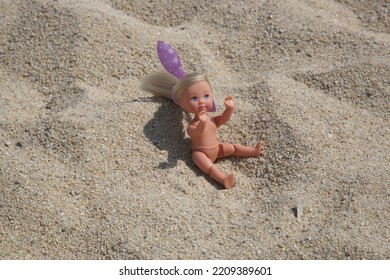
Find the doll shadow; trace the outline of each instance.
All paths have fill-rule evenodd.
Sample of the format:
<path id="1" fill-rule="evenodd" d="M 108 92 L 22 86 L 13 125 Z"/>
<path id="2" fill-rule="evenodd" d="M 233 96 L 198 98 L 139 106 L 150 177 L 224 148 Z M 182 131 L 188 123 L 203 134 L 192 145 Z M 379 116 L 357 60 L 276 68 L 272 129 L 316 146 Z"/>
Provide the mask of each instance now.
<path id="1" fill-rule="evenodd" d="M 159 163 L 158 168 L 163 169 L 167 169 L 175 167 L 177 165 L 178 159 L 184 161 L 187 166 L 191 167 L 191 146 L 190 139 L 185 139 L 185 133 L 182 121 L 183 119 L 183 114 L 181 109 L 175 104 L 168 100 L 156 98 L 157 102 L 161 104 L 159 108 L 155 113 L 153 118 L 144 126 L 144 135 L 161 151 L 167 151 L 168 155 L 167 160 Z"/>

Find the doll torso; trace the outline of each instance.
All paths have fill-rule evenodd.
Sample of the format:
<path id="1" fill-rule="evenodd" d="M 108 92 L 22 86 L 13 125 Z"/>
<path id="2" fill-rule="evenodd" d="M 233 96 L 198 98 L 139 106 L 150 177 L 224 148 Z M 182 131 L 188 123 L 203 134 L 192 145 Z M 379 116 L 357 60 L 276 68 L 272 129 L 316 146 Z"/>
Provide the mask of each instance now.
<path id="1" fill-rule="evenodd" d="M 197 150 L 204 149 L 213 149 L 217 147 L 218 145 L 218 141 L 216 136 L 216 132 L 217 128 L 215 121 L 212 119 L 208 119 L 206 123 L 206 126 L 202 134 L 197 135 L 193 133 L 191 133 L 190 127 L 193 126 L 195 127 L 199 125 L 199 121 L 195 121 L 191 122 L 187 131 L 191 139 L 192 145 L 192 149 L 199 149 Z"/>

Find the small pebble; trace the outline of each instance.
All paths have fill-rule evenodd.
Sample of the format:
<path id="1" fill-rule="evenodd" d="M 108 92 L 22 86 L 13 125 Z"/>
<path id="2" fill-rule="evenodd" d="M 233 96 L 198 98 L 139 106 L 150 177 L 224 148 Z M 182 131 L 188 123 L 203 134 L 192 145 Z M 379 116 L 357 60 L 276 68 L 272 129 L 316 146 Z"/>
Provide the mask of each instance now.
<path id="1" fill-rule="evenodd" d="M 297 217 L 299 220 L 302 215 L 303 214 L 304 200 L 303 198 L 299 198 L 297 204 Z"/>

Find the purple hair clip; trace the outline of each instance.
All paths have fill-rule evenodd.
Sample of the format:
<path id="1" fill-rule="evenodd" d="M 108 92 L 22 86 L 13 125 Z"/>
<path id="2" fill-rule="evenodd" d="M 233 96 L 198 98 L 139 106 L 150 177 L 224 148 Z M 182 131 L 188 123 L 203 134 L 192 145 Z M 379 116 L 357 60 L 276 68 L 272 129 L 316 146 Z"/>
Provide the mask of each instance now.
<path id="1" fill-rule="evenodd" d="M 157 44 L 157 52 L 159 59 L 165 70 L 180 80 L 186 75 L 179 57 L 175 49 L 168 44 L 160 40 L 159 40 Z"/>
<path id="2" fill-rule="evenodd" d="M 182 64 L 178 55 L 174 48 L 168 44 L 160 40 L 159 40 L 157 44 L 157 53 L 160 61 L 165 70 L 180 80 L 184 78 L 186 74 L 183 68 Z M 179 105 L 178 101 L 176 100 L 174 88 L 172 91 L 172 98 L 175 103 Z M 216 106 L 214 101 L 213 106 L 211 112 L 215 112 L 216 110 Z"/>

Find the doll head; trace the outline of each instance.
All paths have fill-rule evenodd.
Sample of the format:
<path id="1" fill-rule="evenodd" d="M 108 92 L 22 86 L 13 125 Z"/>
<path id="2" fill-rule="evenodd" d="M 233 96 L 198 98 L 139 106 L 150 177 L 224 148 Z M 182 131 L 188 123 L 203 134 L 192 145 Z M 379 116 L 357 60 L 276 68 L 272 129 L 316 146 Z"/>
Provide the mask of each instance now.
<path id="1" fill-rule="evenodd" d="M 215 105 L 210 84 L 208 79 L 206 75 L 198 73 L 189 73 L 175 85 L 173 89 L 175 93 L 176 100 L 177 100 L 181 107 L 189 111 L 189 109 L 187 106 L 183 106 L 185 101 L 191 98 L 183 95 L 199 93 L 207 93 L 207 98 L 211 101 L 211 106 L 208 106 L 207 111 L 215 112 Z M 193 89 L 193 92 L 188 92 L 188 89 Z M 199 92 L 200 89 L 203 92 Z"/>
<path id="2" fill-rule="evenodd" d="M 173 47 L 163 41 L 159 40 L 157 44 L 157 53 L 160 61 L 165 70 L 173 77 L 175 77 L 178 81 L 173 88 L 170 93 L 170 97 L 176 104 L 180 105 L 180 101 L 187 88 L 194 84 L 202 81 L 208 84 L 209 88 L 210 87 L 208 79 L 205 75 L 197 73 L 193 73 L 186 75 L 179 57 L 177 53 Z M 216 112 L 216 106 L 213 100 L 213 105 L 209 112 Z M 160 96 L 169 97 L 165 93 Z M 171 78 L 166 80 L 172 80 Z M 211 87 L 210 92 L 211 94 Z"/>
<path id="3" fill-rule="evenodd" d="M 206 75 L 199 73 L 195 73 L 197 72 L 188 74 L 182 79 L 178 82 L 176 84 L 174 88 L 176 94 L 176 98 L 179 102 L 182 98 L 183 93 L 186 91 L 187 87 L 188 88 L 195 83 L 203 81 L 209 84 L 209 81 Z"/>

